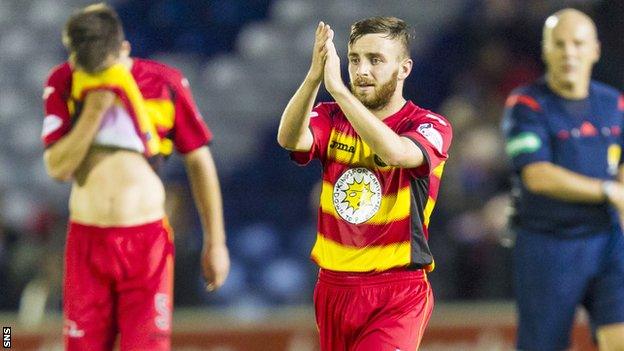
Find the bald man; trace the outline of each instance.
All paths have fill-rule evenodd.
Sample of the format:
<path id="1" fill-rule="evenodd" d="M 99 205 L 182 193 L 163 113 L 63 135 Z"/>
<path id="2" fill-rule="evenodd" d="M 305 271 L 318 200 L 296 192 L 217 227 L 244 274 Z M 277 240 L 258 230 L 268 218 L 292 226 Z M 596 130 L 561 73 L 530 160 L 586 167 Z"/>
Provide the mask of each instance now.
<path id="1" fill-rule="evenodd" d="M 570 335 L 577 305 L 583 306 L 589 314 L 592 328 L 601 351 L 624 350 L 624 240 L 620 219 L 624 211 L 624 169 L 621 158 L 624 100 L 616 89 L 590 79 L 592 68 L 600 56 L 600 47 L 594 22 L 580 11 L 565 8 L 546 19 L 543 32 L 543 57 L 546 67 L 546 75 L 530 85 L 515 89 L 507 99 L 502 128 L 506 139 L 506 148 L 514 173 L 513 179 L 515 212 L 512 218 L 512 227 L 516 234 L 514 275 L 519 316 L 517 347 L 521 350 L 564 350 L 570 348 Z"/>

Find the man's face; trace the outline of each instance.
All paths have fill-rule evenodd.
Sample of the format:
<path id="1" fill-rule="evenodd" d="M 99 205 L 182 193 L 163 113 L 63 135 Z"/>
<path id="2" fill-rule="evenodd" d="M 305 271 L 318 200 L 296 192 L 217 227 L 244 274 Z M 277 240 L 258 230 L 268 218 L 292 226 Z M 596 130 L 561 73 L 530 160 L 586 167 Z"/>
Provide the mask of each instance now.
<path id="1" fill-rule="evenodd" d="M 597 61 L 599 57 L 599 44 L 596 36 L 595 29 L 591 23 L 585 20 L 578 20 L 574 18 L 566 17 L 560 18 L 552 17 L 547 20 L 544 32 L 543 51 L 543 57 L 551 78 L 556 85 L 564 87 L 576 85 L 580 83 L 588 82 L 591 77 L 591 71 L 593 66 Z"/>
<path id="2" fill-rule="evenodd" d="M 378 110 L 386 106 L 397 89 L 398 80 L 403 78 L 398 78 L 401 61 L 405 59 L 404 48 L 400 41 L 386 38 L 384 34 L 367 34 L 355 41 L 349 48 L 348 53 L 349 63 L 348 68 L 352 93 L 370 110 Z"/>

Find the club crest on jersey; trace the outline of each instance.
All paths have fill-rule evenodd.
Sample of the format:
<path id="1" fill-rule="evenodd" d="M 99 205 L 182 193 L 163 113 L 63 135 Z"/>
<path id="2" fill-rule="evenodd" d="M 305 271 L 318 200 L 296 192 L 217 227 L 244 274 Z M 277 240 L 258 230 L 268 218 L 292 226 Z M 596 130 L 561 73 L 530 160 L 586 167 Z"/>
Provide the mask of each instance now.
<path id="1" fill-rule="evenodd" d="M 367 221 L 375 215 L 380 207 L 382 195 L 380 182 L 374 173 L 365 168 L 353 168 L 344 172 L 336 182 L 333 189 L 333 202 L 336 212 L 346 221 L 353 224 L 360 224 Z"/>

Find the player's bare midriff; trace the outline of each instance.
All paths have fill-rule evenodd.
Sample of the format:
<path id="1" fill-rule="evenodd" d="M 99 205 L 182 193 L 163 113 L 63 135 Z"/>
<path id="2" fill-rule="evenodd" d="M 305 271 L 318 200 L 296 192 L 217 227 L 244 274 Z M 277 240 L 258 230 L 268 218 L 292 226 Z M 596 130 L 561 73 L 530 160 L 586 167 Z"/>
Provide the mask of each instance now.
<path id="1" fill-rule="evenodd" d="M 83 162 L 75 174 L 69 204 L 70 216 L 71 220 L 83 224 L 99 226 L 129 226 L 138 225 L 155 221 L 164 217 L 164 206 L 165 196 L 164 187 L 160 179 L 151 167 L 143 155 L 133 151 L 92 146 Z"/>

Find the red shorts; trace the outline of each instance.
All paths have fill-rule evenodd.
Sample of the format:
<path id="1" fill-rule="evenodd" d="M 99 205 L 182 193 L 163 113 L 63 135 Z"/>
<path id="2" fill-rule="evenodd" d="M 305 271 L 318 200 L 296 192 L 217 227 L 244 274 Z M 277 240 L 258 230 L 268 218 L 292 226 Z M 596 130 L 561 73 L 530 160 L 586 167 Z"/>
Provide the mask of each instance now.
<path id="1" fill-rule="evenodd" d="M 410 271 L 404 270 L 395 270 L 377 273 L 358 273 L 336 272 L 321 269 L 314 294 L 317 326 L 320 334 L 321 351 L 412 351 L 417 350 L 433 309 L 433 296 L 431 287 L 423 270 Z"/>
<path id="2" fill-rule="evenodd" d="M 118 332 L 120 350 L 170 350 L 173 288 L 173 254 L 172 232 L 165 219 L 156 222 L 130 227 L 99 227 L 70 223 L 66 243 L 63 304 L 64 312 L 64 326 L 63 331 L 66 350 L 112 350 Z"/>

